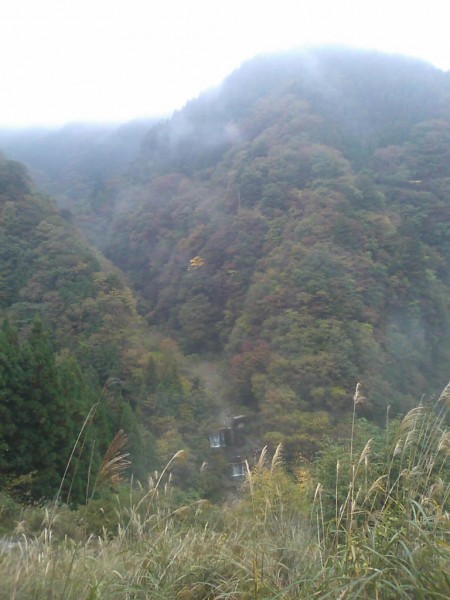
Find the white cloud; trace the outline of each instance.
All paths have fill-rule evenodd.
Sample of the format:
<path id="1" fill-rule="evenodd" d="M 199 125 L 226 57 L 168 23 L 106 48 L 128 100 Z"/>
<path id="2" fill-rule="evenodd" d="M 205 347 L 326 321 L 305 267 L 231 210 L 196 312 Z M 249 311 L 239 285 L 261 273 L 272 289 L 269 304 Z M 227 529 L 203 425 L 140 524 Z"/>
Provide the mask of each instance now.
<path id="1" fill-rule="evenodd" d="M 244 60 L 256 54 L 311 44 L 340 43 L 418 56 L 446 69 L 450 68 L 450 40 L 447 32 L 448 10 L 446 0 L 430 0 L 420 6 L 401 0 L 369 2 L 364 0 L 281 0 L 268 2 L 263 0 L 167 0 L 159 2 L 148 0 L 15 0 L 0 10 L 0 123 L 62 122 L 75 119 L 125 120 L 137 116 L 168 112 L 183 105 L 185 101 L 220 81 Z"/>

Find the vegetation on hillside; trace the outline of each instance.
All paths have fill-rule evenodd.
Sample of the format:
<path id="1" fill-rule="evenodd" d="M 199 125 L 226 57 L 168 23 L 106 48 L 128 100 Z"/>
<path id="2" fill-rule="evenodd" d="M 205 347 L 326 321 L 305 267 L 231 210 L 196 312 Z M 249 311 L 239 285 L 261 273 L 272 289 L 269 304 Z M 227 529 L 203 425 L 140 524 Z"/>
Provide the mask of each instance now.
<path id="1" fill-rule="evenodd" d="M 121 129 L 71 127 L 59 132 L 1 135 L 12 155 L 27 162 L 40 181 L 39 193 L 22 164 L 0 157 L 0 533 L 1 594 L 8 598 L 175 598 L 187 600 L 255 598 L 439 599 L 449 597 L 448 554 L 449 477 L 448 386 L 433 407 L 427 400 L 448 382 L 450 359 L 450 84 L 448 75 L 415 60 L 327 48 L 308 53 L 259 58 L 242 66 L 218 88 L 198 98 L 164 122 Z M 243 487 L 235 483 L 246 465 Z M 53 191 L 60 206 L 44 192 Z"/>
<path id="2" fill-rule="evenodd" d="M 16 534 L 9 546 L 0 547 L 2 590 L 5 598 L 41 598 L 52 596 L 67 598 L 159 598 L 167 600 L 182 598 L 191 600 L 252 598 L 257 599 L 347 598 L 356 600 L 445 599 L 450 591 L 448 521 L 449 499 L 449 431 L 444 427 L 448 388 L 435 406 L 421 405 L 411 410 L 401 422 L 391 422 L 386 430 L 371 431 L 373 437 L 367 440 L 367 425 L 355 421 L 349 442 L 325 450 L 312 470 L 298 465 L 296 481 L 284 472 L 281 447 L 270 458 L 264 451 L 255 467 L 247 472 L 241 501 L 218 508 L 203 501 L 177 497 L 165 471 L 149 479 L 148 486 L 90 503 L 76 514 L 56 506 L 22 511 Z M 3 503 L 3 515 L 12 515 L 19 508 Z"/>
<path id="3" fill-rule="evenodd" d="M 65 489 L 73 501 L 83 501 L 89 470 L 99 464 L 111 441 L 119 430 L 126 430 L 135 477 L 142 478 L 181 446 L 198 447 L 197 435 L 207 443 L 206 421 L 213 405 L 200 385 L 181 373 L 179 366 L 182 356 L 174 343 L 151 334 L 137 311 L 135 299 L 123 276 L 85 242 L 72 224 L 64 219 L 51 199 L 35 192 L 23 167 L 18 163 L 1 159 L 0 164 L 0 317 L 5 320 L 0 336 L 0 387 L 2 424 L 0 428 L 0 483 L 21 495 L 30 494 L 33 499 L 50 498 L 56 493 L 71 451 L 77 442 L 76 455 L 82 453 L 83 463 L 76 466 L 77 478 Z M 87 437 L 77 438 L 85 419 L 92 420 L 85 432 Z M 204 460 L 194 452 L 190 459 L 195 463 Z"/>
<path id="4" fill-rule="evenodd" d="M 449 316 L 449 279 L 450 241 L 448 193 L 450 177 L 448 156 L 450 145 L 449 78 L 426 64 L 376 54 L 326 50 L 307 55 L 264 58 L 251 61 L 229 77 L 220 88 L 193 101 L 171 119 L 150 129 L 139 158 L 110 200 L 117 213 L 105 229 L 102 247 L 109 258 L 127 272 L 149 321 L 177 338 L 187 353 L 215 352 L 226 359 L 232 384 L 230 395 L 261 416 L 265 442 L 284 442 L 287 455 L 317 451 L 324 431 L 331 431 L 346 410 L 346 399 L 356 381 L 362 381 L 367 401 L 362 410 L 370 419 L 383 420 L 388 398 L 391 410 L 401 412 L 412 406 L 418 393 L 428 393 L 447 380 L 450 355 Z"/>

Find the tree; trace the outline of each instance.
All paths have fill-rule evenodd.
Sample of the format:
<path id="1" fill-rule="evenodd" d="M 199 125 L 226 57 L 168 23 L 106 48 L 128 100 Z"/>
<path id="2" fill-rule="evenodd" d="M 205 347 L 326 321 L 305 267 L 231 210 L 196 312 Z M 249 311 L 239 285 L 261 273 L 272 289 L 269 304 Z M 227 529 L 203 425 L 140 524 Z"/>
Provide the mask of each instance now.
<path id="1" fill-rule="evenodd" d="M 22 400 L 22 409 L 16 418 L 20 436 L 18 450 L 20 458 L 19 469 L 21 473 L 37 471 L 33 487 L 33 496 L 51 497 L 57 489 L 70 453 L 73 437 L 71 429 L 69 405 L 62 393 L 62 388 L 55 361 L 55 356 L 48 337 L 41 321 L 35 319 L 27 340 L 21 346 L 19 363 L 23 371 Z"/>
<path id="2" fill-rule="evenodd" d="M 20 458 L 17 451 L 20 434 L 18 423 L 18 416 L 23 410 L 23 402 L 21 392 L 23 384 L 24 375 L 19 361 L 20 349 L 16 330 L 11 327 L 9 322 L 5 320 L 0 331 L 0 475 L 0 485 L 4 484 L 7 478 L 12 474 L 16 474 Z"/>
<path id="3" fill-rule="evenodd" d="M 28 492 L 36 499 L 53 497 L 58 490 L 72 449 L 82 423 L 89 411 L 85 385 L 75 359 L 66 359 L 61 367 L 57 365 L 54 351 L 41 321 L 36 319 L 33 323 L 27 339 L 20 344 L 18 331 L 5 320 L 0 333 L 0 464 L 2 475 L 0 483 L 4 484 L 11 479 L 31 475 L 31 486 Z"/>

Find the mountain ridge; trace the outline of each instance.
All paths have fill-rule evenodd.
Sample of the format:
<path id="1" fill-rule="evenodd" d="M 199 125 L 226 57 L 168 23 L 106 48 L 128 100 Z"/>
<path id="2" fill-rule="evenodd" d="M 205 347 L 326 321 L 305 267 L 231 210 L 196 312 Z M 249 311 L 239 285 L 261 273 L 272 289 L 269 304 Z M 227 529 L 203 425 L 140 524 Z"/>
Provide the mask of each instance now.
<path id="1" fill-rule="evenodd" d="M 367 399 L 361 414 L 382 421 L 389 403 L 393 411 L 404 412 L 421 395 L 443 387 L 448 377 L 450 232 L 449 227 L 450 75 L 421 62 L 377 53 L 327 49 L 301 54 L 258 58 L 243 65 L 219 87 L 192 101 L 170 119 L 154 125 L 144 137 L 137 156 L 120 176 L 105 181 L 101 192 L 88 185 L 80 197 L 67 179 L 61 186 L 75 219 L 105 255 L 126 273 L 137 296 L 139 309 L 151 325 L 178 340 L 186 353 L 219 355 L 229 368 L 229 396 L 261 417 L 264 442 L 282 441 L 291 456 L 308 443 L 307 430 L 316 428 L 317 440 L 348 414 L 355 383 L 362 381 Z"/>

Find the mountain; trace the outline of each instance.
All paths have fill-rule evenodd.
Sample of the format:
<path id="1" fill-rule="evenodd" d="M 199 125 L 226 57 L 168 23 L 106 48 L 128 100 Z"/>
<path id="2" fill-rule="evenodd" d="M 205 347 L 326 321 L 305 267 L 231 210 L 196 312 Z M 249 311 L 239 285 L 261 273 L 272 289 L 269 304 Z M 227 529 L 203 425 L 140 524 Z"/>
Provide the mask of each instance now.
<path id="1" fill-rule="evenodd" d="M 211 403 L 198 383 L 180 372 L 183 358 L 172 341 L 153 335 L 137 311 L 135 299 L 122 274 L 88 244 L 51 198 L 36 191 L 24 167 L 19 163 L 0 158 L 0 316 L 4 323 L 0 335 L 0 450 L 1 484 L 6 487 L 17 484 L 35 499 L 56 494 L 68 462 L 70 467 L 62 491 L 76 502 L 86 498 L 89 473 L 95 473 L 116 434 L 124 430 L 135 476 L 142 478 L 182 447 L 202 448 L 202 439 L 208 448 L 207 437 L 200 424 L 207 418 Z M 194 451 L 191 456 L 194 465 L 197 455 Z"/>
<path id="2" fill-rule="evenodd" d="M 421 62 L 378 54 L 326 49 L 315 53 L 262 58 L 250 62 L 228 78 L 220 88 L 192 102 L 170 120 L 152 128 L 143 143 L 142 152 L 116 198 L 116 214 L 103 246 L 107 256 L 128 273 L 147 311 L 147 318 L 177 337 L 187 352 L 216 352 L 226 357 L 234 396 L 263 417 L 266 441 L 282 441 L 292 453 L 307 447 L 311 432 L 328 430 L 352 408 L 352 389 L 361 380 L 367 400 L 361 414 L 383 420 L 389 404 L 393 412 L 403 411 L 419 396 L 445 385 L 448 378 L 449 350 L 449 221 L 450 147 L 449 76 Z"/>
<path id="3" fill-rule="evenodd" d="M 42 191 L 50 195 L 57 200 L 60 207 L 69 210 L 74 209 L 78 219 L 83 222 L 85 232 L 89 235 L 90 214 L 101 216 L 113 180 L 121 175 L 127 169 L 129 162 L 136 158 L 143 138 L 151 125 L 157 119 L 147 119 L 127 123 L 120 125 L 72 123 L 60 128 L 38 128 L 0 131 L 0 147 L 9 158 L 18 160 L 26 165 L 33 179 Z M 97 234 L 93 232 L 91 236 L 94 240 Z"/>
<path id="4" fill-rule="evenodd" d="M 87 200 L 96 196 L 92 185 L 77 205 L 76 182 L 59 184 L 67 194 L 75 220 L 114 264 L 126 273 L 147 323 L 179 341 L 185 352 L 225 362 L 228 374 L 228 396 L 246 411 L 258 415 L 262 443 L 284 442 L 287 456 L 315 452 L 322 437 L 337 431 L 353 407 L 352 398 L 356 383 L 361 382 L 366 402 L 358 409 L 364 416 L 383 421 L 389 406 L 392 413 L 403 412 L 422 396 L 445 386 L 450 360 L 449 312 L 450 284 L 450 76 L 427 64 L 402 57 L 328 47 L 303 53 L 261 57 L 243 65 L 217 88 L 188 103 L 184 109 L 147 130 L 135 158 L 121 174 L 106 181 L 99 205 Z"/>

